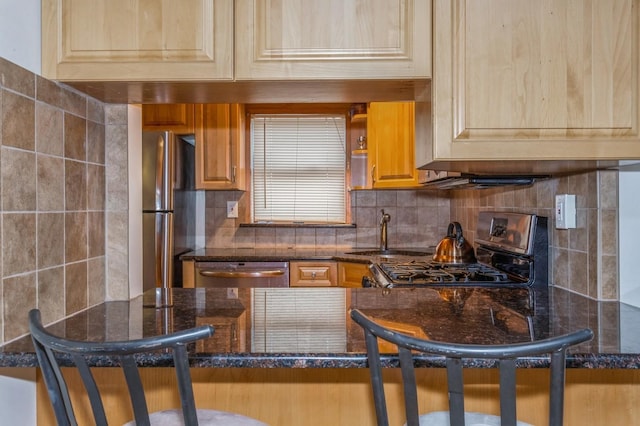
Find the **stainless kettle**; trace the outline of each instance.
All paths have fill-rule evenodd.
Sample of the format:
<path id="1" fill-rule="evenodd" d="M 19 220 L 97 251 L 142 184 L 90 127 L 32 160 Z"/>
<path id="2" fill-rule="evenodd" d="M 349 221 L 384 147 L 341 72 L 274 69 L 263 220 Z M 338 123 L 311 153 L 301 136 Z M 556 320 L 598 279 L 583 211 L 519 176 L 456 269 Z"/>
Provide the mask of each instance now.
<path id="1" fill-rule="evenodd" d="M 462 226 L 457 222 L 451 222 L 448 226 L 447 235 L 437 245 L 433 260 L 437 262 L 448 263 L 452 264 L 473 263 L 477 262 L 475 255 L 474 250 L 470 243 L 465 240 L 462 231 Z"/>

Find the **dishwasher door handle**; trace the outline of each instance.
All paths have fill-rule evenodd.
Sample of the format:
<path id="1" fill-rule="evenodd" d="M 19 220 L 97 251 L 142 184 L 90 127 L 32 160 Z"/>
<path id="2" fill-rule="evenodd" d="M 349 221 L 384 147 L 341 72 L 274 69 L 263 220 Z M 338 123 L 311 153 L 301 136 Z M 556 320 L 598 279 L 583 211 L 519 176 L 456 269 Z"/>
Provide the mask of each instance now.
<path id="1" fill-rule="evenodd" d="M 285 271 L 280 269 L 270 270 L 244 271 L 230 271 L 226 270 L 204 269 L 200 269 L 199 274 L 205 277 L 226 278 L 252 278 L 275 277 L 281 276 L 285 275 Z"/>

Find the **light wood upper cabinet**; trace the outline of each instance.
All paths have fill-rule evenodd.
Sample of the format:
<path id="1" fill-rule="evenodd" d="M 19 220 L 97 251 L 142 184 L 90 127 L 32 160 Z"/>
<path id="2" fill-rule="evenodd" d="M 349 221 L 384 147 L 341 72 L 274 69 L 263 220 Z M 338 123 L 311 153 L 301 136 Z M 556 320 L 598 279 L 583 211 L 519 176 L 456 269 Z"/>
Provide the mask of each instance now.
<path id="1" fill-rule="evenodd" d="M 418 171 L 415 165 L 415 106 L 413 102 L 371 102 L 368 107 L 367 122 L 368 165 L 371 184 L 371 188 L 403 188 L 419 186 L 418 179 Z"/>
<path id="2" fill-rule="evenodd" d="M 85 0 L 81 1 L 65 0 L 42 0 L 42 71 L 44 78 L 74 81 L 159 80 L 231 80 L 233 76 L 233 0 Z"/>
<path id="3" fill-rule="evenodd" d="M 490 0 L 486 1 L 434 0 L 434 67 L 432 93 L 433 142 L 427 137 L 419 139 L 430 145 L 420 152 L 419 163 L 473 160 L 591 160 L 640 158 L 640 48 L 640 0 L 538 2 L 527 0 Z"/>
<path id="4" fill-rule="evenodd" d="M 196 106 L 196 189 L 203 189 L 246 190 L 245 170 L 244 106 L 239 104 L 202 104 Z"/>
<path id="5" fill-rule="evenodd" d="M 195 105 L 191 104 L 151 104 L 147 105 L 142 105 L 142 129 L 146 131 L 160 131 L 164 130 L 171 131 L 177 134 L 191 134 L 195 133 Z"/>
<path id="6" fill-rule="evenodd" d="M 42 72 L 46 78 L 67 81 L 204 81 L 235 80 L 383 79 L 428 78 L 431 74 L 431 0 L 368 0 L 366 7 L 358 2 L 337 0 L 95 0 L 42 0 Z"/>
<path id="7" fill-rule="evenodd" d="M 235 74 L 237 80 L 269 80 L 278 79 L 307 80 L 311 79 L 428 78 L 431 74 L 431 0 L 370 0 L 364 3 L 354 1 L 330 0 L 236 0 L 236 67 Z"/>

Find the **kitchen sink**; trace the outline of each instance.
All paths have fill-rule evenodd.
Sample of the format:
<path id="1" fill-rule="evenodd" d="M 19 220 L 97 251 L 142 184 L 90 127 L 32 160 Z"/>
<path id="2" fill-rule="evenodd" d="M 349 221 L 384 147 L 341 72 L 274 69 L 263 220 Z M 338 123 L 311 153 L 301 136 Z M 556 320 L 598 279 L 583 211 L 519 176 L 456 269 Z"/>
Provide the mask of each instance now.
<path id="1" fill-rule="evenodd" d="M 374 249 L 366 249 L 355 251 L 345 253 L 349 255 L 372 256 L 390 257 L 403 256 L 415 256 L 419 257 L 426 256 L 430 256 L 433 254 L 432 252 L 420 251 L 397 249 L 390 249 L 386 250 Z"/>

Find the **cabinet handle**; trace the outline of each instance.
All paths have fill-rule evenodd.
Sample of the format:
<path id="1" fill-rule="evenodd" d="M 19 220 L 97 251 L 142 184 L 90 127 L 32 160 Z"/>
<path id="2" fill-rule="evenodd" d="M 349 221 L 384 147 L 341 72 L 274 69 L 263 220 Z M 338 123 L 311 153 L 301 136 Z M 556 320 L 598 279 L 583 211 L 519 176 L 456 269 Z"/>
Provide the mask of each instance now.
<path id="1" fill-rule="evenodd" d="M 317 272 L 313 271 L 311 273 L 311 279 L 314 280 L 316 279 L 316 273 Z"/>
<path id="2" fill-rule="evenodd" d="M 237 166 L 233 165 L 235 166 L 232 166 L 232 174 L 231 178 L 233 184 L 234 183 L 236 182 L 236 172 Z"/>
<path id="3" fill-rule="evenodd" d="M 199 271 L 200 275 L 207 277 L 222 278 L 252 278 L 275 277 L 284 275 L 285 271 L 277 269 L 275 270 L 244 271 L 212 270 L 214 269 L 201 269 Z"/>
<path id="4" fill-rule="evenodd" d="M 372 166 L 371 173 L 372 184 L 375 184 L 375 170 L 376 166 L 375 164 Z"/>

